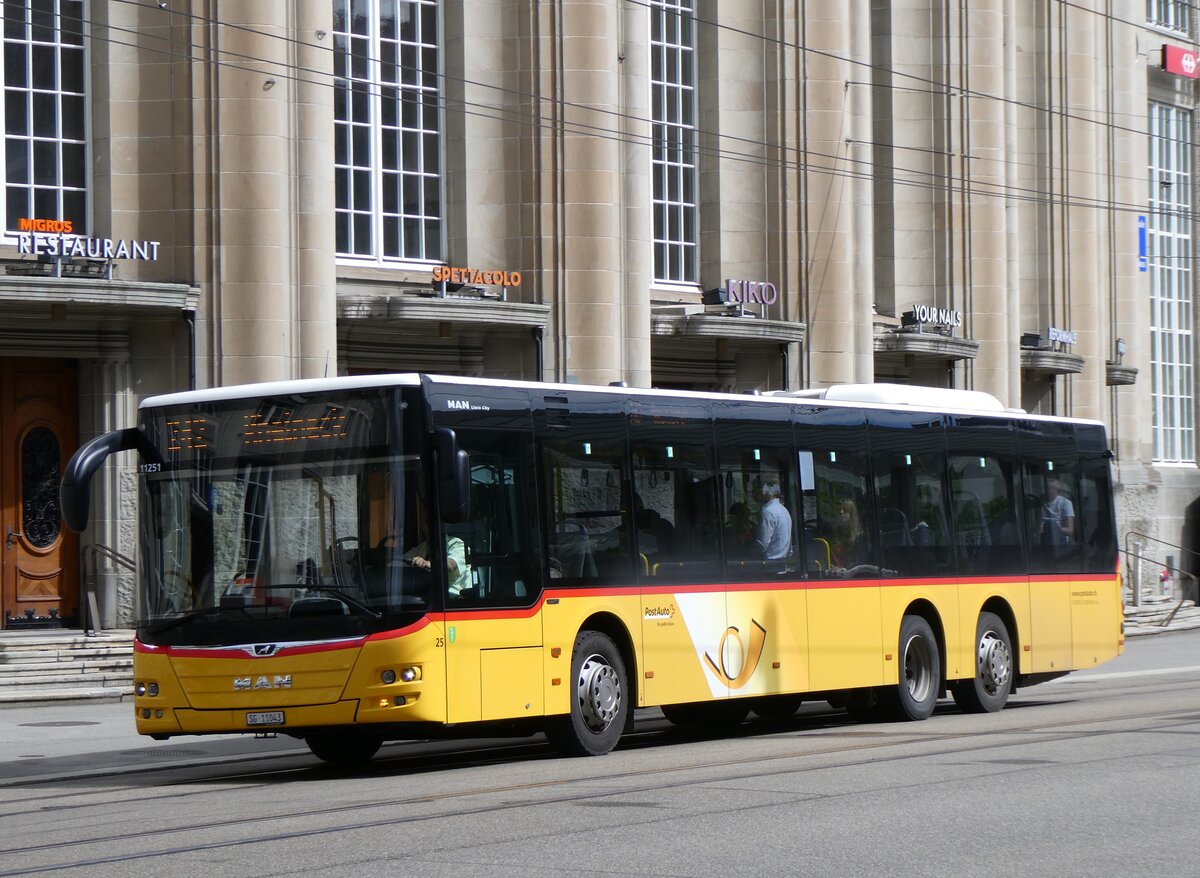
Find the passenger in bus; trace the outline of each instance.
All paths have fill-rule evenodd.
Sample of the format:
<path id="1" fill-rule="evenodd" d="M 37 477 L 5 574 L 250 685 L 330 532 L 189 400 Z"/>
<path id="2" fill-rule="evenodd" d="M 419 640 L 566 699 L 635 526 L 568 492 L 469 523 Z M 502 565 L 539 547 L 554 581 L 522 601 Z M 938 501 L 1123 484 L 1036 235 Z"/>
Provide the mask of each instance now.
<path id="1" fill-rule="evenodd" d="M 850 498 L 845 498 L 839 501 L 837 508 L 837 520 L 834 526 L 831 544 L 831 575 L 838 577 L 852 578 L 879 574 L 878 566 L 866 563 L 869 547 L 867 536 L 863 531 L 859 517 L 857 504 Z"/>
<path id="2" fill-rule="evenodd" d="M 672 555 L 675 532 L 674 526 L 655 509 L 646 505 L 639 495 L 634 493 L 635 523 L 637 531 L 638 551 L 647 556 L 667 557 Z"/>
<path id="3" fill-rule="evenodd" d="M 785 561 L 791 556 L 792 530 L 792 517 L 780 499 L 781 490 L 778 477 L 773 476 L 765 476 L 760 487 L 762 503 L 760 510 L 756 539 L 764 560 L 769 561 Z"/>
<path id="4" fill-rule="evenodd" d="M 836 516 L 832 528 L 832 537 L 830 541 L 832 562 L 835 567 L 846 568 L 858 563 L 862 552 L 863 536 L 857 506 L 851 498 L 843 498 L 837 503 Z"/>
<path id="5" fill-rule="evenodd" d="M 447 582 L 449 596 L 455 597 L 471 586 L 471 575 L 470 568 L 466 561 L 465 545 L 462 539 L 452 536 L 447 536 L 445 542 Z M 428 517 L 422 501 L 418 497 L 417 512 L 418 543 L 400 557 L 416 569 L 428 571 L 432 569 L 428 539 Z"/>
<path id="6" fill-rule="evenodd" d="M 1046 484 L 1046 501 L 1042 508 L 1042 543 L 1053 545 L 1064 545 L 1072 542 L 1074 531 L 1074 508 L 1072 502 L 1063 492 L 1063 486 L 1058 479 L 1049 479 Z"/>

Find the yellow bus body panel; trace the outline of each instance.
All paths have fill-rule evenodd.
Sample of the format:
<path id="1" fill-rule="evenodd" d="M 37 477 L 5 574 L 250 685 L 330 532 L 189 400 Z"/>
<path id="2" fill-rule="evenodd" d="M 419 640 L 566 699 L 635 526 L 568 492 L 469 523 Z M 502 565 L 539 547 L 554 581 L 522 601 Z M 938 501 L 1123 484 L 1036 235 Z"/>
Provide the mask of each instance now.
<path id="1" fill-rule="evenodd" d="M 1072 622 L 1071 585 L 1066 575 L 1059 577 L 1030 577 L 1031 630 L 1030 635 L 1031 657 L 1029 671 L 1035 673 L 1061 672 L 1071 669 L 1073 654 L 1072 640 L 1074 635 Z M 1082 630 L 1079 636 L 1087 636 Z"/>
<path id="2" fill-rule="evenodd" d="M 433 614 L 406 629 L 343 642 L 281 648 L 275 655 L 255 656 L 253 646 L 211 650 L 172 649 L 137 645 L 134 658 L 135 682 L 158 685 L 158 695 L 135 697 L 138 732 L 146 734 L 222 733 L 361 724 L 460 723 L 565 714 L 571 709 L 573 647 L 581 629 L 606 629 L 625 653 L 629 684 L 638 706 L 791 693 L 820 692 L 897 683 L 900 619 L 918 601 L 930 607 L 944 646 L 947 680 L 970 679 L 975 673 L 975 630 L 981 608 L 998 601 L 1007 606 L 1016 630 L 1010 631 L 1020 674 L 1055 672 L 1095 666 L 1123 652 L 1121 585 L 1116 574 L 953 581 L 848 581 L 548 590 L 538 605 L 529 609 Z M 283 710 L 283 727 L 248 726 L 247 713 Z M 399 678 L 404 670 L 417 671 L 409 683 Z M 398 679 L 384 683 L 388 670 Z"/>
<path id="3" fill-rule="evenodd" d="M 602 624 L 612 622 L 628 637 L 631 656 L 625 669 L 631 686 L 637 693 L 636 704 L 644 705 L 643 642 L 640 622 L 642 603 L 638 588 L 547 590 L 541 611 L 544 642 L 544 707 L 546 715 L 566 714 L 570 711 L 573 688 L 571 667 L 575 640 L 590 618 L 597 617 Z"/>
<path id="4" fill-rule="evenodd" d="M 1074 577 L 1071 586 L 1071 604 L 1073 639 L 1072 665 L 1076 669 L 1090 668 L 1116 657 L 1123 651 L 1123 640 L 1121 636 L 1123 625 L 1122 589 L 1119 580 L 1114 578 L 1091 578 L 1080 575 Z"/>
<path id="5" fill-rule="evenodd" d="M 1022 673 L 1029 672 L 1030 652 L 1023 650 L 1023 645 L 1029 645 L 1029 590 L 1027 577 L 1021 576 L 998 581 L 966 580 L 957 587 L 958 602 L 955 617 L 946 617 L 947 657 L 946 668 L 948 680 L 969 679 L 976 674 L 978 657 L 975 636 L 980 614 L 989 601 L 998 600 L 1008 606 L 1015 624 L 1015 630 L 1010 630 L 1015 668 Z"/>
<path id="6" fill-rule="evenodd" d="M 885 681 L 882 643 L 884 639 L 880 587 L 877 580 L 829 580 L 811 583 L 807 601 L 810 681 L 813 690 L 827 690 L 881 685 Z M 898 628 L 886 634 L 888 642 L 898 636 Z"/>
<path id="7" fill-rule="evenodd" d="M 535 715 L 533 705 L 537 705 L 537 715 L 541 714 L 544 673 L 541 666 L 542 620 L 535 610 L 503 612 L 450 613 L 445 615 L 445 673 L 447 705 L 446 722 L 461 723 Z M 496 715 L 498 700 L 511 705 L 531 705 L 530 709 L 505 715 Z M 509 692 L 484 691 L 483 680 L 486 675 L 493 686 L 502 682 Z M 515 670 L 518 665 L 523 672 L 504 681 L 503 669 Z M 520 655 L 500 655 L 497 651 L 522 650 Z"/>

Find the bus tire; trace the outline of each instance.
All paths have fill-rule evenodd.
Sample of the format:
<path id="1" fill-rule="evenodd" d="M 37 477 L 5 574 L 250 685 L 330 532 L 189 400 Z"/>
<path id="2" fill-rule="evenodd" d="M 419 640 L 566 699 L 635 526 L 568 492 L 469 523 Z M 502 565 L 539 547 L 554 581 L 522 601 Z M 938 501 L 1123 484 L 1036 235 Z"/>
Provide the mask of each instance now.
<path id="1" fill-rule="evenodd" d="M 792 718 L 803 703 L 801 695 L 779 695 L 777 696 L 767 696 L 754 700 L 753 711 L 759 718 L 771 722 L 783 722 Z"/>
<path id="2" fill-rule="evenodd" d="M 1014 670 L 1013 654 L 1011 640 L 1007 627 L 1001 618 L 990 612 L 982 612 L 978 618 L 976 636 L 976 673 L 972 679 L 956 681 L 950 689 L 957 705 L 964 713 L 980 713 L 997 712 L 1005 706 L 1011 692 Z"/>
<path id="3" fill-rule="evenodd" d="M 612 640 L 600 631 L 581 631 L 576 639 L 572 656 L 572 674 L 571 709 L 569 715 L 551 718 L 546 728 L 547 737 L 554 748 L 564 755 L 581 756 L 599 756 L 610 752 L 620 739 L 630 709 L 628 680 L 622 656 Z"/>
<path id="4" fill-rule="evenodd" d="M 706 727 L 716 729 L 727 729 L 742 723 L 749 714 L 750 706 L 746 699 L 662 705 L 661 709 L 666 719 L 674 725 L 689 727 Z"/>
<path id="5" fill-rule="evenodd" d="M 942 690 L 940 657 L 937 640 L 928 622 L 921 616 L 907 615 L 902 618 L 898 648 L 899 666 L 899 680 L 895 687 L 886 687 L 881 693 L 881 704 L 890 718 L 902 721 L 917 721 L 927 719 L 932 713 Z"/>
<path id="6" fill-rule="evenodd" d="M 304 739 L 311 752 L 319 759 L 332 764 L 346 765 L 365 764 L 375 756 L 382 744 L 382 738 L 376 735 L 351 730 L 310 733 Z"/>

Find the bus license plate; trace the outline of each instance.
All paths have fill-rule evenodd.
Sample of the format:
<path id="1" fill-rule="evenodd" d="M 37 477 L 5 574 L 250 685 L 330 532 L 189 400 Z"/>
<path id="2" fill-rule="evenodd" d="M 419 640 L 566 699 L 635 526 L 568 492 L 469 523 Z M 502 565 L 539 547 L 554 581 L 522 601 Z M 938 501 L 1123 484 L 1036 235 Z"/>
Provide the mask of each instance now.
<path id="1" fill-rule="evenodd" d="M 280 711 L 275 711 L 271 712 L 252 712 L 246 714 L 246 722 L 248 726 L 279 725 L 283 725 L 285 721 L 284 712 Z"/>

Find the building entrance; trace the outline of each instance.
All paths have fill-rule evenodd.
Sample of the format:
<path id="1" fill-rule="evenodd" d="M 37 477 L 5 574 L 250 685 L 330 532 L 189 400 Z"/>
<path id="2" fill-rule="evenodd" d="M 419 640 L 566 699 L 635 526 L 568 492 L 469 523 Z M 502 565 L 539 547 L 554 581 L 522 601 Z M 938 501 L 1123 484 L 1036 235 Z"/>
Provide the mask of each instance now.
<path id="1" fill-rule="evenodd" d="M 78 540 L 62 523 L 58 495 L 58 482 L 77 441 L 77 371 L 72 361 L 28 358 L 0 358 L 0 539 L 0 623 L 6 629 L 49 628 L 79 624 Z"/>

